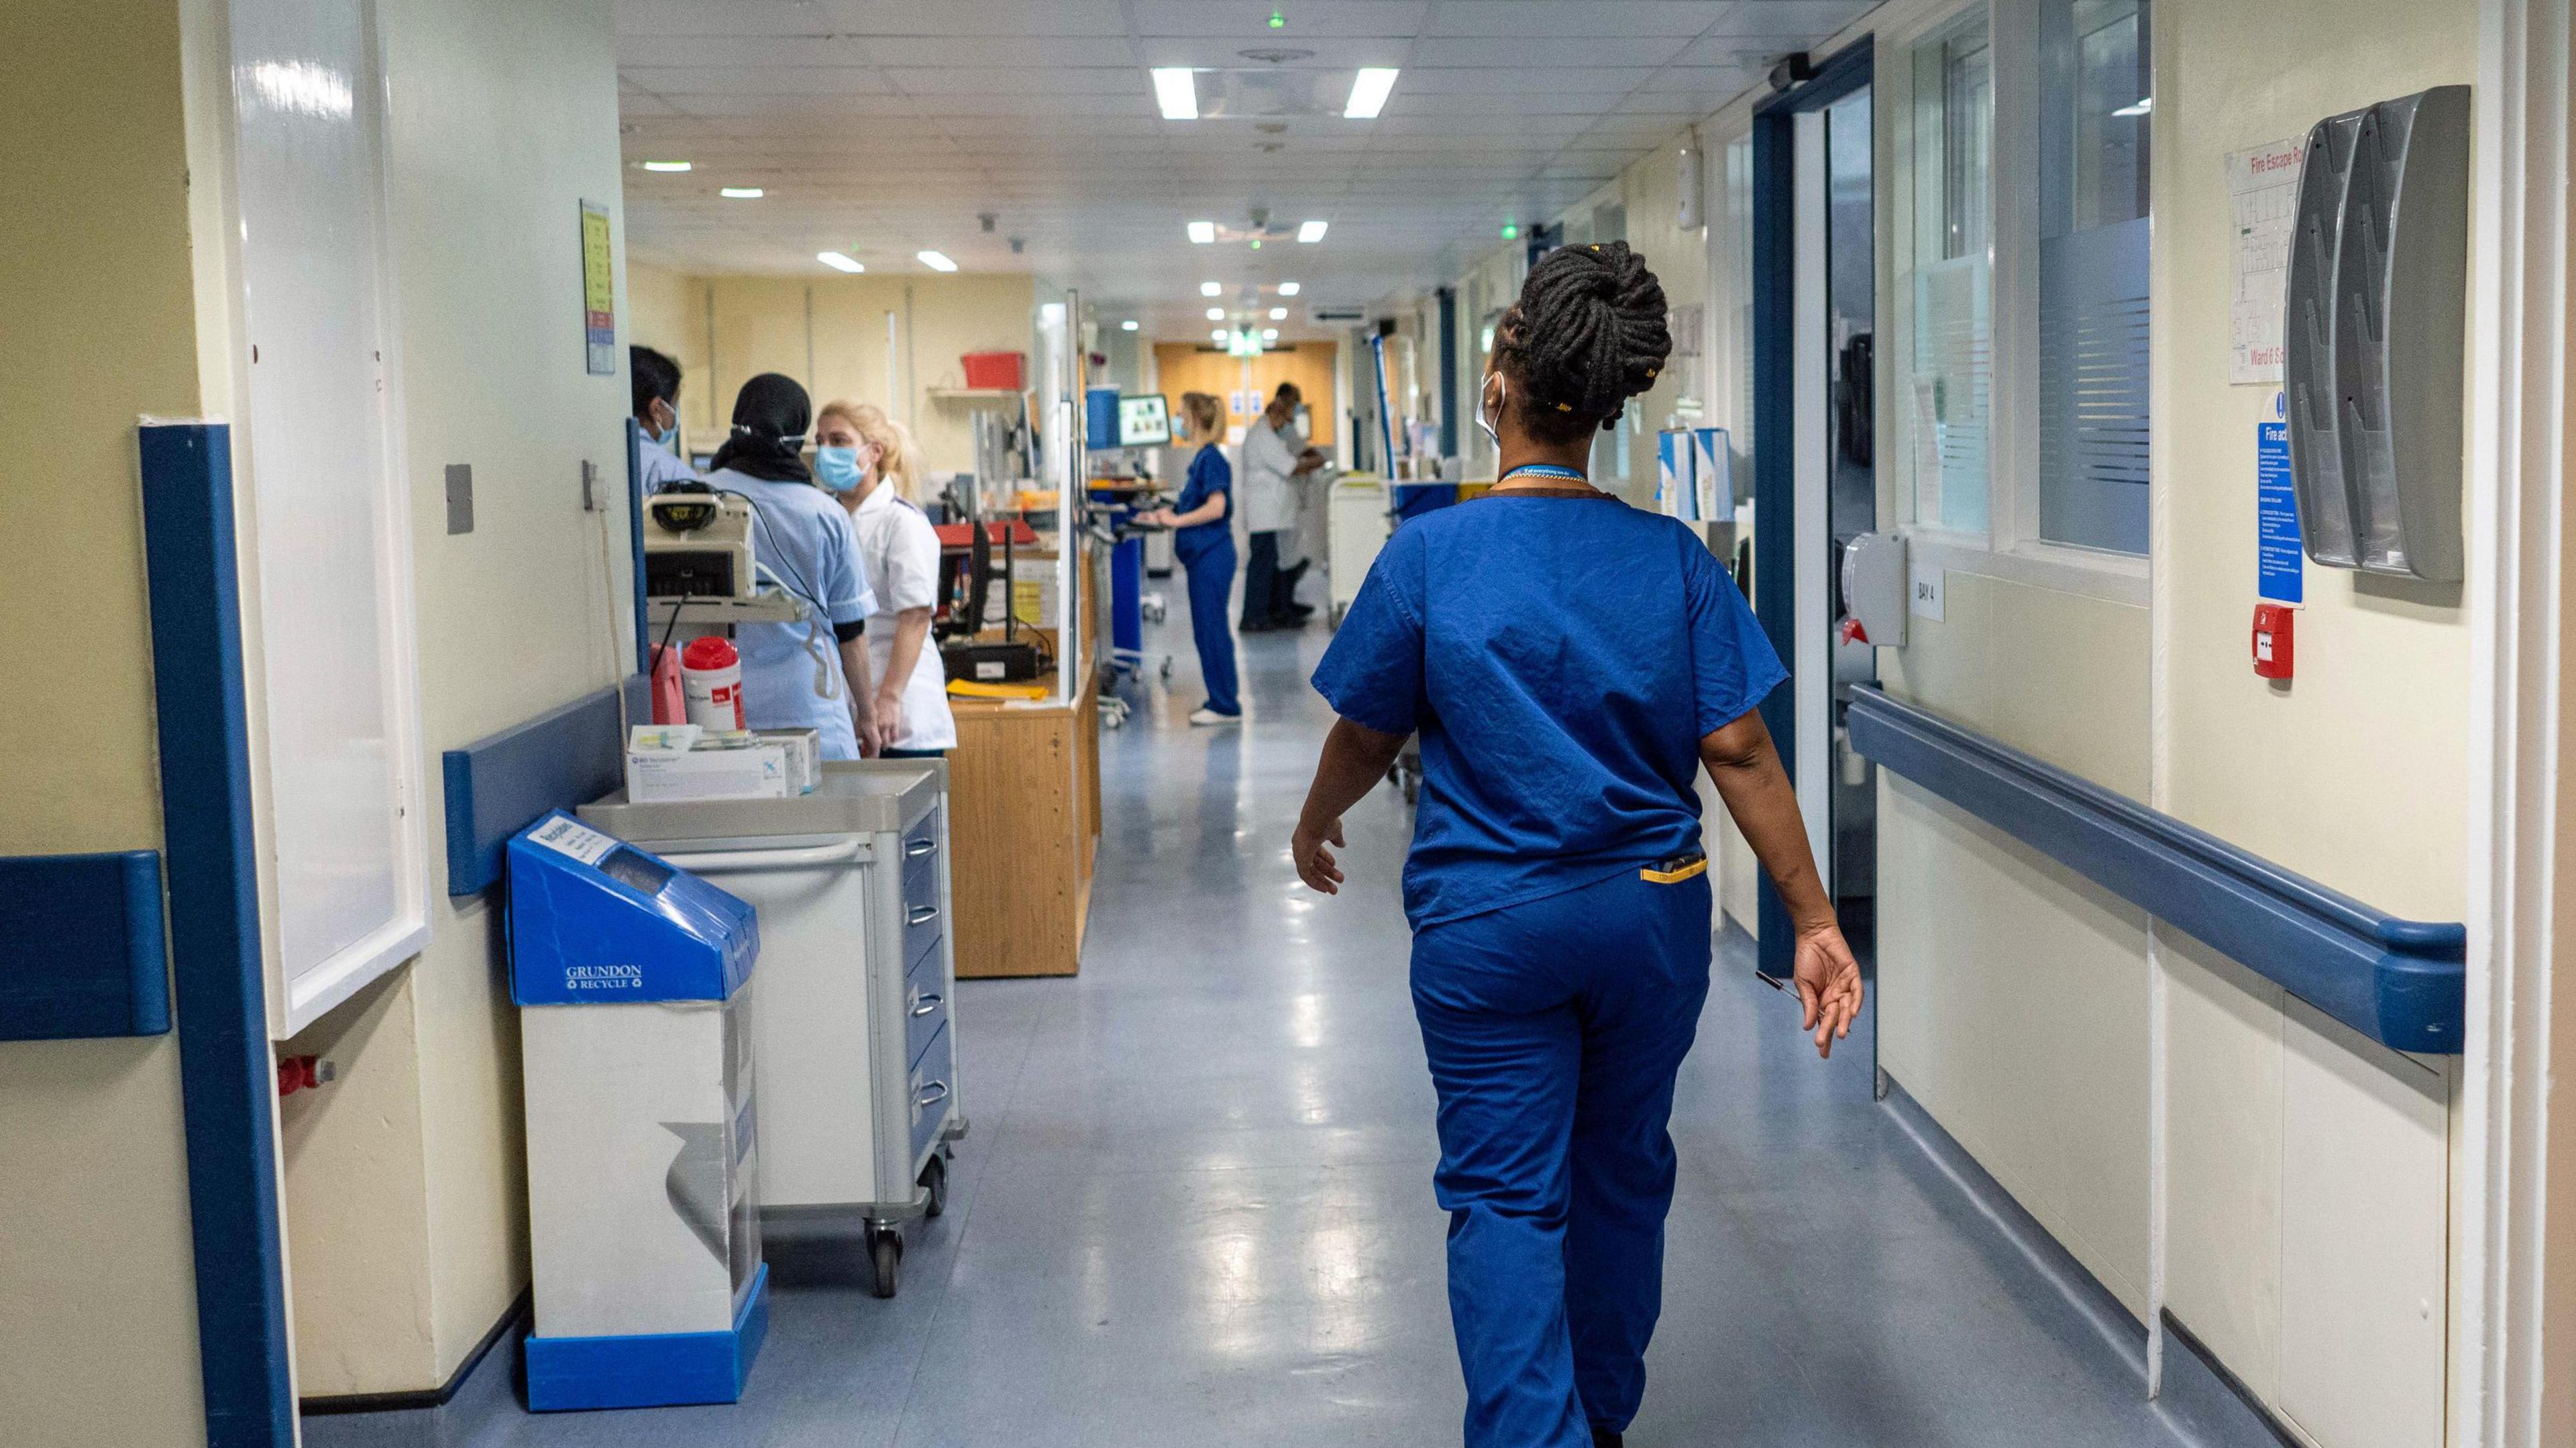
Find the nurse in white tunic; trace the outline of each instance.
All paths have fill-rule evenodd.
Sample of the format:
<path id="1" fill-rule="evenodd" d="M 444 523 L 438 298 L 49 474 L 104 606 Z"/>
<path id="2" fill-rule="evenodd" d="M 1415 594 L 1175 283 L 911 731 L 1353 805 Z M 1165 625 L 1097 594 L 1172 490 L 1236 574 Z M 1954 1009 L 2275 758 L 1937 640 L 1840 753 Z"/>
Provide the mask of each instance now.
<path id="1" fill-rule="evenodd" d="M 873 405 L 836 401 L 824 407 L 816 423 L 816 477 L 849 510 L 858 538 L 861 563 L 878 606 L 867 635 L 876 687 L 875 714 L 886 741 L 880 757 L 942 756 L 957 741 L 940 654 L 928 644 L 940 575 L 941 545 L 925 514 L 904 495 L 917 487 L 917 455 L 910 434 Z"/>

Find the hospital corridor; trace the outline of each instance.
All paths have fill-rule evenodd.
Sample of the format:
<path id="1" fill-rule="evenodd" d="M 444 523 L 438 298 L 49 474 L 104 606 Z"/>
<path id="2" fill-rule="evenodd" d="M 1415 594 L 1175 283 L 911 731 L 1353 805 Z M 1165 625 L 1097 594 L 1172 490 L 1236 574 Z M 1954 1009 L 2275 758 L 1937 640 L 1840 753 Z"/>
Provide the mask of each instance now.
<path id="1" fill-rule="evenodd" d="M 0 1448 L 2568 1448 L 2576 1443 L 2576 994 L 2567 987 L 2570 355 L 2576 334 L 2576 5 L 2516 0 L 0 0 L 0 541 L 0 626 Z"/>

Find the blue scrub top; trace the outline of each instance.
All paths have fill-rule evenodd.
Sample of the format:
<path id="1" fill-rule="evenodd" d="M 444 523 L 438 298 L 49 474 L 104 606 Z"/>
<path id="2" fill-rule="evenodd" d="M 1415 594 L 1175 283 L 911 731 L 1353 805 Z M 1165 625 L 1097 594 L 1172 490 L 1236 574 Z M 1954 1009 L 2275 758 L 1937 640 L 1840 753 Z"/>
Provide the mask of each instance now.
<path id="1" fill-rule="evenodd" d="M 1701 849 L 1698 741 L 1753 709 L 1787 674 L 1743 599 L 1707 548 L 1680 522 L 1603 497 L 1493 495 L 1424 515 L 1398 529 L 1378 556 L 1313 678 L 1339 715 L 1380 733 L 1420 733 L 1425 781 L 1404 882 L 1405 911 L 1416 929 L 1579 888 L 1627 870 Z"/>
<path id="2" fill-rule="evenodd" d="M 1173 507 L 1174 513 L 1187 513 L 1203 505 L 1213 494 L 1228 494 L 1228 514 L 1211 521 L 1178 529 L 1174 535 L 1175 555 L 1185 566 L 1197 559 L 1211 555 L 1219 545 L 1232 546 L 1232 470 L 1220 447 L 1213 442 L 1204 444 L 1194 456 L 1187 471 L 1184 487 Z"/>
<path id="3" fill-rule="evenodd" d="M 752 728 L 816 728 L 824 759 L 853 760 L 859 758 L 848 683 L 842 672 L 833 625 L 863 622 L 877 607 L 864 573 L 851 517 L 837 501 L 812 484 L 767 481 L 727 468 L 708 476 L 710 486 L 744 495 L 754 504 L 753 550 L 765 578 L 806 599 L 806 618 L 795 623 L 757 623 L 738 626 L 734 640 L 742 657 L 745 720 Z M 833 698 L 822 698 L 816 690 L 818 665 L 825 669 Z M 812 617 L 819 602 L 824 619 L 819 623 Z"/>

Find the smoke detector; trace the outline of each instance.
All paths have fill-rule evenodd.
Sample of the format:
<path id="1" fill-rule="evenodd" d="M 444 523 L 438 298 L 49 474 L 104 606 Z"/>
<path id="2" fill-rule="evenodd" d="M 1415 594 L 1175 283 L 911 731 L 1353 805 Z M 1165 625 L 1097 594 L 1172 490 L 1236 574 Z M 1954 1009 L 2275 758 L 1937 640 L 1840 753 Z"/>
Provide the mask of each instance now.
<path id="1" fill-rule="evenodd" d="M 1237 53 L 1243 58 L 1272 65 L 1313 58 L 1314 50 L 1288 47 L 1256 47 L 1242 50 Z"/>

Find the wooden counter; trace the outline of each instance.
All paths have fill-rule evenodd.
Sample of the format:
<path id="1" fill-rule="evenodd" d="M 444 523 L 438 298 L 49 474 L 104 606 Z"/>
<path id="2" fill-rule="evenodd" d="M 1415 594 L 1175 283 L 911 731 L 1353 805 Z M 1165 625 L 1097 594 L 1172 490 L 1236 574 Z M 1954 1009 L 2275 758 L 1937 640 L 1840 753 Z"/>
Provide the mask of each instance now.
<path id="1" fill-rule="evenodd" d="M 1078 970 L 1100 823 L 1097 675 L 1073 702 L 1014 705 L 952 697 L 958 744 L 950 756 L 953 911 L 956 971 L 960 977 L 1072 975 Z"/>

